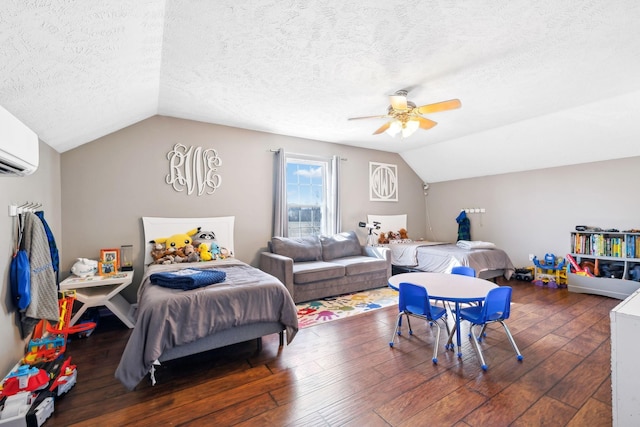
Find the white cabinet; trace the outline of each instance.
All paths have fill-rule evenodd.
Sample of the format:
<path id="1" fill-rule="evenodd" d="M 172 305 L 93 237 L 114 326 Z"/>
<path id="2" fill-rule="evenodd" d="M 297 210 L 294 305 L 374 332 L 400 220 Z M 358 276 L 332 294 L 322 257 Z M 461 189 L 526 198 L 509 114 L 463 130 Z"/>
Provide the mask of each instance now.
<path id="1" fill-rule="evenodd" d="M 640 291 L 636 291 L 629 297 L 623 301 L 610 312 L 611 324 L 611 340 L 612 398 L 613 426 L 640 426 L 640 365 L 637 360 L 640 353 L 640 341 L 638 337 L 640 330 Z"/>
<path id="2" fill-rule="evenodd" d="M 571 232 L 571 248 L 570 253 L 578 263 L 588 264 L 591 272 L 597 269 L 600 277 L 592 277 L 568 273 L 567 280 L 569 291 L 602 295 L 623 300 L 640 288 L 640 233 L 632 232 L 606 232 L 602 231 L 582 232 Z"/>

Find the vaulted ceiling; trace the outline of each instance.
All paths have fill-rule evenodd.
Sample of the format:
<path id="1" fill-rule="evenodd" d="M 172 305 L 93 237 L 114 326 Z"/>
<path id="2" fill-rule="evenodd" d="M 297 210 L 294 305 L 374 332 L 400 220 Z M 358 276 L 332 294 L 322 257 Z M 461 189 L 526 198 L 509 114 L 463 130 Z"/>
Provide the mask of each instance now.
<path id="1" fill-rule="evenodd" d="M 636 0 L 501 0 L 489 2 L 451 1 L 308 1 L 100 0 L 13 0 L 0 5 L 0 104 L 35 131 L 44 142 L 61 153 L 156 114 L 400 153 L 424 181 L 432 182 L 640 155 L 640 3 Z M 386 114 L 390 95 L 400 89 L 408 90 L 408 99 L 419 106 L 458 97 L 463 108 L 427 115 L 439 125 L 404 139 L 372 134 L 386 119 L 347 121 L 349 117 Z"/>

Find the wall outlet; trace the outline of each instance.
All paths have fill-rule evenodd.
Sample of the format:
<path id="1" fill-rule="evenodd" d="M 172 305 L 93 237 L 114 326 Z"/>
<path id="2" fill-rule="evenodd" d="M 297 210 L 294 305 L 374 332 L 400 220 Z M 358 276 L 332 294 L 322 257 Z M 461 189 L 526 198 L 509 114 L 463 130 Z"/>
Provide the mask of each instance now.
<path id="1" fill-rule="evenodd" d="M 535 256 L 534 254 L 529 254 L 529 261 L 533 261 L 533 260 Z"/>

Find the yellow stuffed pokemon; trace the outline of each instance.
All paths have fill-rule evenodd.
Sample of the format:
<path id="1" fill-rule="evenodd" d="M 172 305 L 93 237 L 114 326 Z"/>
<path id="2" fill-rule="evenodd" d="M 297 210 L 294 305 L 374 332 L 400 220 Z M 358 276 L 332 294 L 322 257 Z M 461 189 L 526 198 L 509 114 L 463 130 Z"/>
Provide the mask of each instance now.
<path id="1" fill-rule="evenodd" d="M 201 261 L 210 261 L 214 258 L 213 257 L 208 244 L 206 243 L 201 243 L 198 247 L 199 252 Z"/>
<path id="2" fill-rule="evenodd" d="M 181 248 L 186 246 L 192 244 L 192 236 L 199 232 L 201 227 L 196 228 L 191 230 L 184 233 L 175 234 L 167 238 L 160 238 L 152 240 L 150 243 L 155 243 L 164 244 L 166 249 L 173 248 Z"/>

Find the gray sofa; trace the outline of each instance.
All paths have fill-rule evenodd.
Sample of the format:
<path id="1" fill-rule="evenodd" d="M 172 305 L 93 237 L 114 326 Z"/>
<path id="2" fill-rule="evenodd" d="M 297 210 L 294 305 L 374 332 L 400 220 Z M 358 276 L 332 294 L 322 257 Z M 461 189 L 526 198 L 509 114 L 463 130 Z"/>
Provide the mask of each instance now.
<path id="1" fill-rule="evenodd" d="M 306 301 L 387 286 L 391 271 L 390 251 L 386 248 L 381 247 L 361 246 L 355 232 L 351 231 L 330 236 L 294 238 L 273 237 L 269 245 L 270 252 L 261 252 L 259 269 L 279 278 L 289 291 L 296 303 Z"/>

